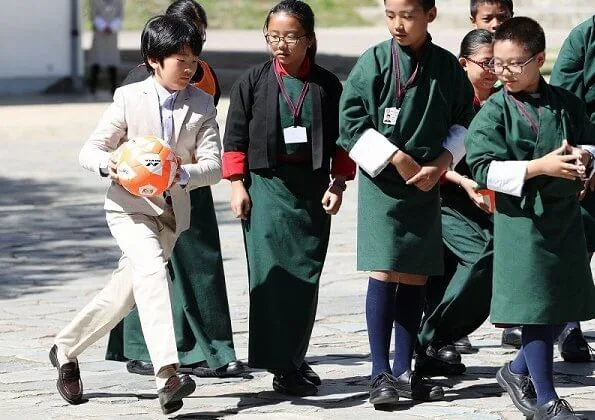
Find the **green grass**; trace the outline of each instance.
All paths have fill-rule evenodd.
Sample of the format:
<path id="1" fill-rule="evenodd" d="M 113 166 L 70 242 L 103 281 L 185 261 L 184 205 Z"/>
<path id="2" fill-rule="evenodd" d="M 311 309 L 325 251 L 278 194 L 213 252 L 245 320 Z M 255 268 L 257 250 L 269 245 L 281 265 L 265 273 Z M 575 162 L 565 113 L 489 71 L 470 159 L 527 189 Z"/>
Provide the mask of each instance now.
<path id="1" fill-rule="evenodd" d="M 277 1 L 249 0 L 203 0 L 199 2 L 206 10 L 209 22 L 209 28 L 242 29 L 258 29 L 262 28 L 267 12 L 275 5 Z M 357 12 L 357 8 L 373 6 L 378 3 L 374 0 L 311 0 L 307 2 L 312 8 L 316 16 L 316 27 L 358 26 L 370 26 Z M 154 15 L 163 13 L 169 4 L 171 0 L 125 0 L 124 30 L 140 30 L 148 18 Z M 90 30 L 88 1 L 83 1 L 83 18 L 85 25 L 85 29 Z"/>

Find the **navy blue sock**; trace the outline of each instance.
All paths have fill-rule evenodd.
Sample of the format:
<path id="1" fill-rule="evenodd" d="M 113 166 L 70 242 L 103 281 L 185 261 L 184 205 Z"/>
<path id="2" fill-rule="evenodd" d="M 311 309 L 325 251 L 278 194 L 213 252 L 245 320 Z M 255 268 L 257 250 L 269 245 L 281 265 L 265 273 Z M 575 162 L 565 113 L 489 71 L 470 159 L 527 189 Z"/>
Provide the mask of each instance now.
<path id="1" fill-rule="evenodd" d="M 392 372 L 396 378 L 411 368 L 411 363 L 414 347 L 422 316 L 425 296 L 425 286 L 410 285 L 399 283 L 395 296 L 395 348 Z"/>
<path id="2" fill-rule="evenodd" d="M 537 404 L 542 405 L 559 397 L 554 389 L 553 376 L 553 339 L 554 327 L 551 325 L 523 325 L 522 342 L 526 363 L 537 394 Z"/>
<path id="3" fill-rule="evenodd" d="M 394 297 L 397 283 L 384 282 L 370 277 L 369 280 L 366 298 L 366 318 L 372 361 L 372 379 L 378 375 L 384 372 L 390 371 L 389 358 L 389 348 L 390 344 L 392 327 L 394 320 Z"/>
<path id="4" fill-rule="evenodd" d="M 516 374 L 529 375 L 529 371 L 525 357 L 524 347 L 521 347 L 518 352 L 514 360 L 510 364 L 510 369 L 512 373 Z"/>

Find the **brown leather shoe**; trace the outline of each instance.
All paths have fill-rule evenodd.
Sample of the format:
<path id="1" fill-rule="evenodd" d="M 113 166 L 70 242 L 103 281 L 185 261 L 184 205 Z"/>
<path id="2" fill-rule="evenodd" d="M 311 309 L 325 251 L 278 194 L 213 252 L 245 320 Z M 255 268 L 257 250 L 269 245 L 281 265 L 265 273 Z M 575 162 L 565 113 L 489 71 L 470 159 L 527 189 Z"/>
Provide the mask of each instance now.
<path id="1" fill-rule="evenodd" d="M 59 393 L 69 404 L 77 404 L 81 402 L 83 391 L 83 387 L 77 362 L 70 362 L 60 366 L 59 365 L 57 357 L 57 346 L 54 344 L 49 353 L 49 358 L 53 366 L 57 368 L 58 372 L 58 377 L 56 385 Z"/>
<path id="2" fill-rule="evenodd" d="M 157 391 L 163 414 L 170 414 L 182 408 L 183 404 L 182 398 L 183 398 L 193 393 L 196 388 L 195 382 L 187 375 L 174 375 L 168 379 L 164 387 Z"/>

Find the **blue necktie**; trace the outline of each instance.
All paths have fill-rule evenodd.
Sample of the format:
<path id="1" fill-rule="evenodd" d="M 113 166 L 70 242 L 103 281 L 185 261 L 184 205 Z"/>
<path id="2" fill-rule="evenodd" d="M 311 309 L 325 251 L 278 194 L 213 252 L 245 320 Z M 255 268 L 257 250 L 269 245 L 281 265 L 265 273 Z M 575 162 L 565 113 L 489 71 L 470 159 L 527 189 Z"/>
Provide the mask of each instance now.
<path id="1" fill-rule="evenodd" d="M 176 95 L 170 95 L 166 100 L 163 107 L 164 111 L 162 119 L 163 119 L 163 140 L 171 145 L 174 136 L 173 125 L 173 108 L 174 102 Z"/>

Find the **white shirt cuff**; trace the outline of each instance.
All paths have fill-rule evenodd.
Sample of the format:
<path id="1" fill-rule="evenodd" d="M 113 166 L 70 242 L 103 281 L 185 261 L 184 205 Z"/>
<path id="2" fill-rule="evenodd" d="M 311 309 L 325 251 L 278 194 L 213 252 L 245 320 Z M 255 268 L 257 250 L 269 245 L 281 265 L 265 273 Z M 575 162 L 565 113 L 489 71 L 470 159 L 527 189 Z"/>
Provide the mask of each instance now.
<path id="1" fill-rule="evenodd" d="M 358 166 L 372 177 L 377 176 L 388 164 L 395 152 L 400 150 L 385 137 L 377 131 L 373 129 L 367 129 L 356 142 L 349 154 L 350 158 L 358 164 Z"/>
<path id="2" fill-rule="evenodd" d="M 487 188 L 491 190 L 519 197 L 521 196 L 527 169 L 528 161 L 505 161 L 501 162 L 497 161 L 492 161 L 489 167 L 487 177 Z"/>
<path id="3" fill-rule="evenodd" d="M 442 143 L 442 147 L 448 150 L 451 154 L 453 156 L 452 167 L 453 168 L 462 160 L 466 153 L 464 141 L 467 134 L 467 129 L 460 125 L 453 125 L 449 130 L 448 134 L 446 138 Z"/>
<path id="4" fill-rule="evenodd" d="M 120 18 L 116 18 L 112 19 L 109 25 L 110 28 L 112 32 L 117 32 L 121 29 L 122 25 L 122 19 Z"/>
<path id="5" fill-rule="evenodd" d="M 180 170 L 180 179 L 178 182 L 179 185 L 183 188 L 185 188 L 186 187 L 190 180 L 190 175 L 188 171 L 183 167 L 181 167 Z"/>
<path id="6" fill-rule="evenodd" d="M 97 31 L 102 32 L 106 29 L 108 24 L 106 20 L 101 16 L 97 16 L 94 20 L 94 25 Z"/>

